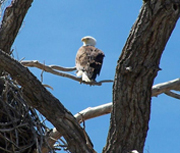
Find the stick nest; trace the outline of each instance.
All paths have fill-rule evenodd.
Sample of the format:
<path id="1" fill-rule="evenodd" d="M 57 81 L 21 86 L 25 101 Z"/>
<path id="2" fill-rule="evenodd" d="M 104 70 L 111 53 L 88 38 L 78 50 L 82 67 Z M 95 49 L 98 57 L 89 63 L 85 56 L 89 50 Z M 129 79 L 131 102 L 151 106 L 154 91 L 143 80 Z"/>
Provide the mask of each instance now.
<path id="1" fill-rule="evenodd" d="M 21 88 L 14 82 L 12 80 L 8 75 L 3 75 L 5 76 L 0 77 L 0 151 L 1 153 L 16 152 L 28 153 L 33 152 L 41 152 L 41 148 L 45 143 L 48 147 L 48 144 L 46 144 L 46 140 L 45 135 L 47 136 L 49 131 L 39 118 L 36 110 L 28 106 L 23 98 L 21 90 Z"/>

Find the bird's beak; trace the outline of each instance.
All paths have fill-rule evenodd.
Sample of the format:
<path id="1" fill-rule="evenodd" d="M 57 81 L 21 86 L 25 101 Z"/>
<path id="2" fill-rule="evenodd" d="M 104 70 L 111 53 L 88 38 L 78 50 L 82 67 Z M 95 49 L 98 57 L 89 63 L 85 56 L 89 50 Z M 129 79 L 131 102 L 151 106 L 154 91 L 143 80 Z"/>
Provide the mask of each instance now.
<path id="1" fill-rule="evenodd" d="M 83 38 L 81 40 L 82 42 L 86 42 L 84 41 L 87 39 Z"/>

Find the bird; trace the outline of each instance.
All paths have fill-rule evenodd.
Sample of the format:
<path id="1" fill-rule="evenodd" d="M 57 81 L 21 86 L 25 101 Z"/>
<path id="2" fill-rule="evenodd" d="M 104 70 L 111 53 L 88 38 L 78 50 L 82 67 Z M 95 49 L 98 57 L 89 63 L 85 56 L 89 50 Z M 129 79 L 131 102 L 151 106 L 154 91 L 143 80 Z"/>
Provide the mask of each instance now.
<path id="1" fill-rule="evenodd" d="M 83 43 L 83 45 L 81 46 L 77 52 L 75 61 L 76 65 L 76 73 L 77 77 L 81 77 L 82 79 L 82 81 L 89 82 L 96 82 L 96 80 L 95 80 L 97 75 L 100 75 L 101 68 L 103 63 L 103 58 L 104 60 L 105 54 L 101 50 L 95 47 L 96 43 L 96 39 L 91 36 L 86 36 L 81 39 L 81 40 Z"/>

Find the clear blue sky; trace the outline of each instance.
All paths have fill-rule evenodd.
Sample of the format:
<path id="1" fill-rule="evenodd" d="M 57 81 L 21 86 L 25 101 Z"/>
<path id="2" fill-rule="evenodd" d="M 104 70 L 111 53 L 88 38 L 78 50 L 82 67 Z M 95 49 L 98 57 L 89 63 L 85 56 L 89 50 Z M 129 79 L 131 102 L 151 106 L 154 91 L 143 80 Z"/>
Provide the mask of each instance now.
<path id="1" fill-rule="evenodd" d="M 14 56 L 18 59 L 25 57 L 25 60 L 37 60 L 40 62 L 47 64 L 52 64 L 70 67 L 74 66 L 76 53 L 78 49 L 82 44 L 81 39 L 83 36 L 90 35 L 97 39 L 97 47 L 105 52 L 106 55 L 101 73 L 97 80 L 108 79 L 114 79 L 116 64 L 128 36 L 130 30 L 137 17 L 143 1 L 137 0 L 116 1 L 102 0 L 81 0 L 77 1 L 71 0 L 56 0 L 52 1 L 48 0 L 39 0 L 34 2 L 27 15 L 23 23 L 22 27 L 12 48 L 14 49 Z M 150 121 L 148 134 L 144 150 L 145 153 L 175 153 L 179 152 L 180 148 L 179 140 L 180 136 L 180 124 L 179 120 L 180 116 L 180 101 L 167 96 L 164 94 L 152 99 L 151 117 Z M 42 83 L 48 84 L 54 88 L 54 91 L 50 90 L 54 96 L 58 98 L 68 110 L 75 114 L 86 108 L 100 105 L 112 101 L 112 83 L 106 83 L 99 87 L 97 86 L 91 87 L 74 81 L 67 78 L 64 78 L 47 73 L 44 73 L 44 82 Z M 166 47 L 162 57 L 160 66 L 162 69 L 155 80 L 154 84 L 155 84 L 167 81 L 180 77 L 180 65 L 179 60 L 180 54 L 179 50 L 180 46 L 180 24 L 178 22 Z M 104 116 L 86 121 L 86 129 L 94 145 L 97 152 L 101 152 L 104 145 L 105 145 L 109 127 L 110 115 Z M 29 69 L 39 78 L 40 78 L 41 71 L 36 68 Z"/>

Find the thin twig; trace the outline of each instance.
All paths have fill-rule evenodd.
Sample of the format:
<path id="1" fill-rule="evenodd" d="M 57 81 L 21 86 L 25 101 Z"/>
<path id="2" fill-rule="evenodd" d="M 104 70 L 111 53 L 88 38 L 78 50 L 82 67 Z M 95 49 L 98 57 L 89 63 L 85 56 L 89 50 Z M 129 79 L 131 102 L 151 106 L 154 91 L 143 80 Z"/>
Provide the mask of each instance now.
<path id="1" fill-rule="evenodd" d="M 72 71 L 76 70 L 76 67 L 63 67 L 55 65 L 49 65 L 49 67 L 50 67 L 57 70 L 62 71 L 67 71 L 65 72 Z"/>
<path id="2" fill-rule="evenodd" d="M 9 132 L 15 130 L 16 128 L 25 127 L 23 126 L 28 126 L 28 123 L 23 123 L 18 125 L 17 125 L 14 127 L 5 129 L 3 128 L 1 129 L 0 127 L 0 132 Z"/>
<path id="3" fill-rule="evenodd" d="M 7 153 L 12 153 L 12 151 L 10 151 L 0 146 L 0 150 L 2 150 L 6 152 Z"/>
<path id="4" fill-rule="evenodd" d="M 43 83 L 43 77 L 44 69 L 42 69 L 41 76 L 41 83 Z M 45 66 L 45 60 L 43 65 Z"/>

